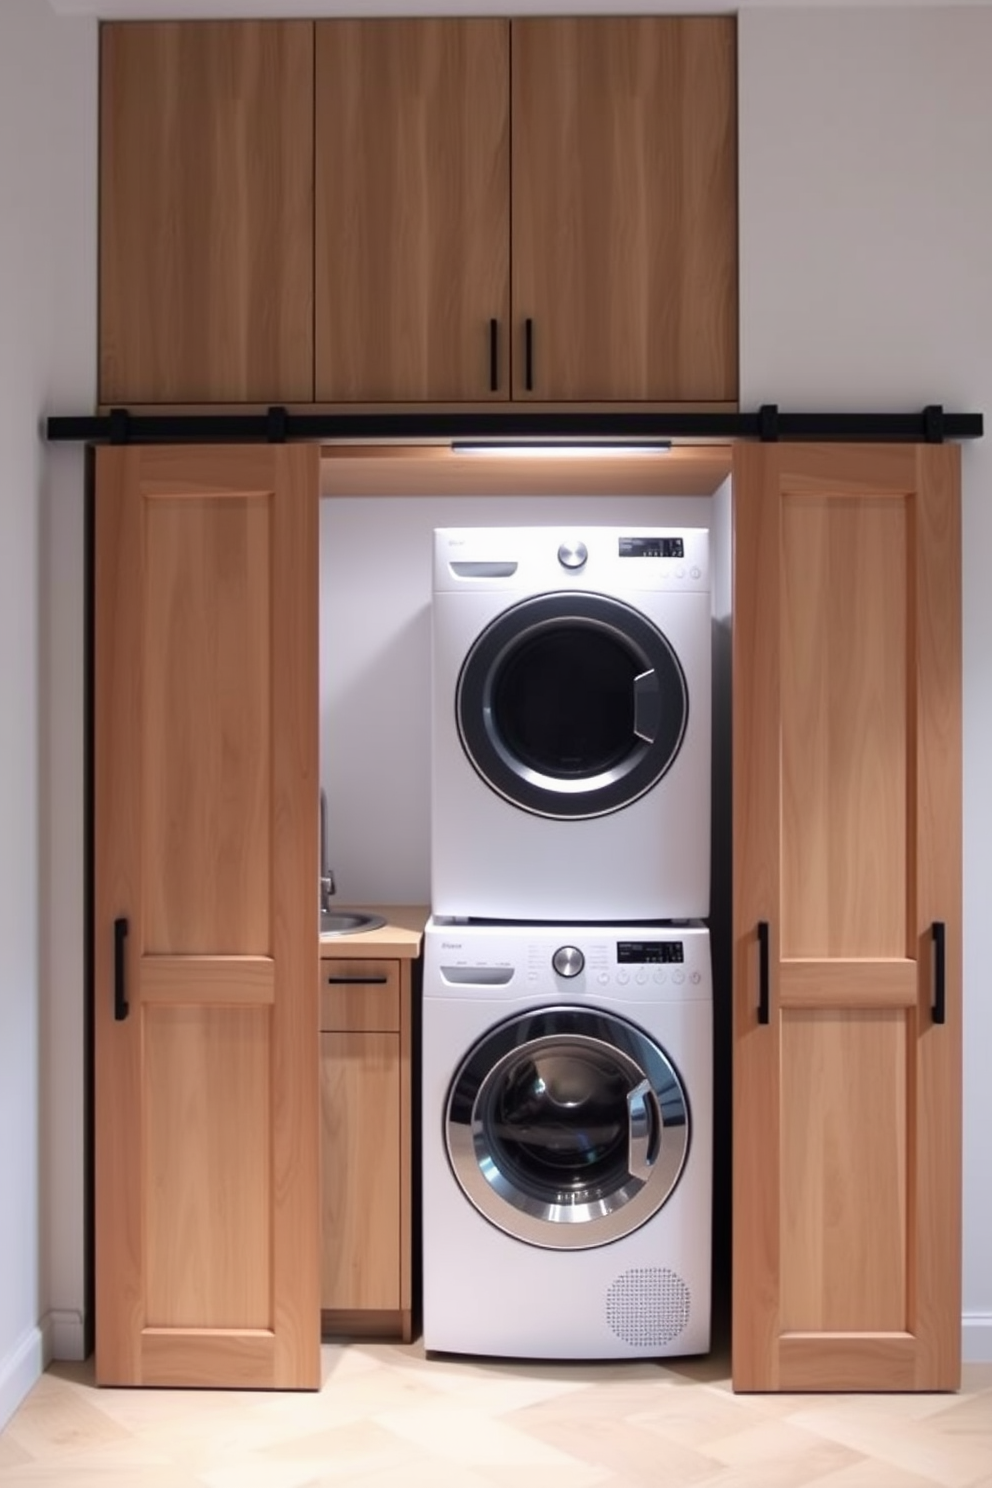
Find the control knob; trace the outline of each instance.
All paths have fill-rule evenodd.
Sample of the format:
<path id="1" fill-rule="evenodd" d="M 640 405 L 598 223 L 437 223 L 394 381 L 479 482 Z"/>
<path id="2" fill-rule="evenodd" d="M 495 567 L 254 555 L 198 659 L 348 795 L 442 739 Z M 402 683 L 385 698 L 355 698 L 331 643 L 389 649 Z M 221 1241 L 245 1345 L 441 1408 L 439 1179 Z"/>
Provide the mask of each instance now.
<path id="1" fill-rule="evenodd" d="M 552 964 L 555 971 L 564 978 L 572 978 L 576 976 L 584 969 L 585 959 L 583 952 L 574 946 L 565 946 L 556 950 L 552 958 Z"/>
<path id="2" fill-rule="evenodd" d="M 588 550 L 585 544 L 579 540 L 560 543 L 558 550 L 558 559 L 562 566 L 568 569 L 575 570 L 582 568 L 588 559 Z"/>

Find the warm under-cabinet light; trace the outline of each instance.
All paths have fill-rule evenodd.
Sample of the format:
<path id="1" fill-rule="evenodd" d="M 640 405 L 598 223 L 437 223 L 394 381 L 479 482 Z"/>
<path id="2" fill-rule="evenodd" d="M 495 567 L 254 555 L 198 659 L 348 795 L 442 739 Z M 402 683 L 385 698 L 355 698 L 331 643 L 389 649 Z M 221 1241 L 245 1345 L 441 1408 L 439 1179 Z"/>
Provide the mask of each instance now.
<path id="1" fill-rule="evenodd" d="M 614 442 L 607 440 L 578 441 L 574 440 L 526 440 L 513 442 L 503 441 L 468 440 L 451 442 L 452 454 L 477 454 L 489 456 L 521 457 L 586 458 L 621 457 L 669 454 L 671 450 L 671 441 L 655 440 Z"/>

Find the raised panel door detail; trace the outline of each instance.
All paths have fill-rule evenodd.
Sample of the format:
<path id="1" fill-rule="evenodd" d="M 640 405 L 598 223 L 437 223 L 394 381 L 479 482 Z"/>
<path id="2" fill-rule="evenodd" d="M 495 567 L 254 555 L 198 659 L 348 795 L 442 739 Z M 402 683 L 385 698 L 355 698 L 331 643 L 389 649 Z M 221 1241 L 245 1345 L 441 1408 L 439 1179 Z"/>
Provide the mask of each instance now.
<path id="1" fill-rule="evenodd" d="M 737 394 L 736 33 L 733 17 L 519 18 L 512 22 L 512 122 L 513 397 L 582 400 L 736 400 Z"/>
<path id="2" fill-rule="evenodd" d="M 313 25 L 302 21 L 107 23 L 101 29 L 100 238 L 100 400 L 104 403 L 311 401 L 313 389 Z"/>
<path id="3" fill-rule="evenodd" d="M 319 1096 L 317 1010 L 317 518 L 319 453 L 314 446 L 244 447 L 100 449 L 96 455 L 94 762 L 95 882 L 94 951 L 96 1323 L 96 1374 L 100 1384 L 315 1388 L 319 1385 Z M 123 963 L 128 1015 L 117 1017 L 114 927 L 126 920 Z"/>
<path id="4" fill-rule="evenodd" d="M 734 462 L 734 1273 L 733 1378 L 738 1390 L 953 1389 L 960 1372 L 961 916 L 961 715 L 959 451 L 954 447 L 738 446 Z M 947 1021 L 935 1020 L 937 921 L 944 927 Z M 767 981 L 763 981 L 759 926 L 768 927 Z"/>
<path id="5" fill-rule="evenodd" d="M 316 397 L 318 401 L 474 400 L 509 397 L 509 148 L 508 21 L 488 18 L 401 19 L 323 20 L 316 29 Z"/>

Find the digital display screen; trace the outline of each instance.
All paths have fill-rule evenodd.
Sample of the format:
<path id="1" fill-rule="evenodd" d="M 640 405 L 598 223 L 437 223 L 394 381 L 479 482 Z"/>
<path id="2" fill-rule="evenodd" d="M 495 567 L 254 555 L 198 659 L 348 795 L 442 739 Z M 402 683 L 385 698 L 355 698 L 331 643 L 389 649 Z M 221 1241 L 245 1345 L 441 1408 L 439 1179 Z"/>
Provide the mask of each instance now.
<path id="1" fill-rule="evenodd" d="M 664 964 L 684 962 L 684 947 L 682 941 L 626 941 L 617 943 L 617 959 L 619 964 Z"/>
<path id="2" fill-rule="evenodd" d="M 680 537 L 640 537 L 632 536 L 619 538 L 619 556 L 637 558 L 684 558 L 684 540 Z"/>

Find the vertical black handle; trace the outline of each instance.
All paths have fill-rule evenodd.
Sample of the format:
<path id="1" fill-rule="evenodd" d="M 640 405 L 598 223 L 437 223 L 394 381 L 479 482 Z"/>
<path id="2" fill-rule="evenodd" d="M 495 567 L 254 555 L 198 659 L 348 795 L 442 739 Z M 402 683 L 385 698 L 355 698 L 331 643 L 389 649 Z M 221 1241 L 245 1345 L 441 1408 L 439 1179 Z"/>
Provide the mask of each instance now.
<path id="1" fill-rule="evenodd" d="M 125 972 L 125 944 L 128 931 L 128 920 L 124 918 L 117 918 L 114 923 L 114 1016 L 116 1021 L 122 1021 L 128 1017 L 129 1007 L 126 995 Z"/>
<path id="2" fill-rule="evenodd" d="M 759 987 L 758 1020 L 759 1024 L 767 1025 L 770 1020 L 770 999 L 769 984 L 770 980 L 769 963 L 769 923 L 761 920 L 757 926 L 759 953 Z"/>
<path id="3" fill-rule="evenodd" d="M 525 388 L 528 392 L 533 391 L 533 320 L 529 316 L 525 321 Z"/>
<path id="4" fill-rule="evenodd" d="M 934 949 L 934 986 L 933 1019 L 934 1024 L 944 1024 L 946 1019 L 945 941 L 945 923 L 934 921 L 932 927 L 932 934 Z"/>
<path id="5" fill-rule="evenodd" d="M 499 384 L 498 371 L 498 322 L 496 318 L 490 318 L 490 390 L 495 393 L 498 389 Z"/>

